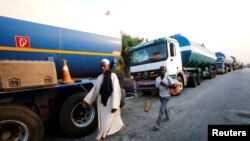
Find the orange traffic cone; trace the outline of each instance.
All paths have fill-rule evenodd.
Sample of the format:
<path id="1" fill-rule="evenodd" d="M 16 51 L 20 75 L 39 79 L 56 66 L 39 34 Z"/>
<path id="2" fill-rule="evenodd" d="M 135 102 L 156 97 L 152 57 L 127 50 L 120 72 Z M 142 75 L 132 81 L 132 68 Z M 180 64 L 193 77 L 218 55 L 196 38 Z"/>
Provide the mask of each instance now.
<path id="1" fill-rule="evenodd" d="M 67 61 L 65 60 L 63 60 L 63 83 L 73 83 L 74 82 L 71 78 L 67 64 Z"/>

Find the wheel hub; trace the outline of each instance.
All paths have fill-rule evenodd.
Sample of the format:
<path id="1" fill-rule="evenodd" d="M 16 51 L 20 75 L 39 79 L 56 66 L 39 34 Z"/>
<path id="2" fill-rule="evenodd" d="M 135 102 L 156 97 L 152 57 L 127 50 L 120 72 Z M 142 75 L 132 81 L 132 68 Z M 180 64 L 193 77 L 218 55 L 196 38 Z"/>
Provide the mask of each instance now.
<path id="1" fill-rule="evenodd" d="M 71 119 L 74 125 L 81 128 L 89 125 L 93 122 L 96 112 L 95 114 L 95 110 L 93 106 L 90 106 L 90 107 L 86 109 L 82 107 L 82 103 L 78 103 L 73 109 L 71 113 Z"/>
<path id="2" fill-rule="evenodd" d="M 18 121 L 12 120 L 6 120 L 8 121 L 4 121 L 0 122 L 0 140 L 3 141 L 27 141 L 29 136 L 29 132 L 27 127 L 22 123 Z"/>

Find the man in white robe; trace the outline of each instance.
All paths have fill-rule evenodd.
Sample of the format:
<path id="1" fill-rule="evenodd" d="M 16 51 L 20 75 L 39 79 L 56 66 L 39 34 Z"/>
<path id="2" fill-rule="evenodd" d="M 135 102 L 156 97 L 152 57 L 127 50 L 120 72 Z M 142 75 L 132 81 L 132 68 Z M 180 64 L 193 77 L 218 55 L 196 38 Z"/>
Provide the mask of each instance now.
<path id="1" fill-rule="evenodd" d="M 110 135 L 115 133 L 123 129 L 125 126 L 121 118 L 120 104 L 121 96 L 121 90 L 118 79 L 116 75 L 116 74 L 110 72 L 109 66 L 109 62 L 106 58 L 101 61 L 101 66 L 102 74 L 99 75 L 96 82 L 94 86 L 91 90 L 83 100 L 83 107 L 87 108 L 87 106 L 92 104 L 96 99 L 97 98 L 98 123 L 98 134 L 96 138 L 98 140 L 100 140 L 104 141 L 107 135 Z M 110 90 L 106 90 L 110 86 L 106 84 L 109 83 L 105 76 L 108 72 L 110 73 L 109 80 L 111 76 Z M 111 93 L 106 95 L 102 93 Z M 102 87 L 106 88 L 102 91 Z M 105 82 L 104 86 L 103 82 Z"/>

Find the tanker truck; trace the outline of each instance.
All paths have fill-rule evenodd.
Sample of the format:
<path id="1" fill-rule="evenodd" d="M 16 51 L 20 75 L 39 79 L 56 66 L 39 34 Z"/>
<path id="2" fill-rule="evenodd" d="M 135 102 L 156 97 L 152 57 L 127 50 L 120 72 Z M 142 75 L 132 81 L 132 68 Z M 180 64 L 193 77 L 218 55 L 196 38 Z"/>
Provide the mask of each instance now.
<path id="1" fill-rule="evenodd" d="M 42 141 L 44 134 L 44 123 L 53 118 L 58 123 L 64 133 L 73 137 L 79 137 L 90 133 L 96 129 L 97 125 L 97 113 L 95 104 L 86 109 L 82 107 L 82 100 L 95 83 L 95 78 L 101 73 L 100 68 L 100 61 L 104 58 L 108 59 L 111 63 L 111 68 L 114 69 L 117 61 L 120 56 L 121 46 L 121 42 L 119 30 L 114 29 L 113 22 L 107 14 L 92 11 L 87 7 L 81 6 L 73 1 L 35 0 L 29 0 L 23 1 L 14 0 L 10 1 L 0 1 L 0 103 L 0 140 L 37 141 Z M 69 80 L 64 81 L 63 74 L 67 74 Z M 63 64 L 61 60 L 67 60 L 67 64 Z"/>
<path id="2" fill-rule="evenodd" d="M 229 56 L 233 59 L 233 70 L 238 70 L 240 67 L 240 62 L 241 64 L 240 60 L 233 56 Z"/>
<path id="3" fill-rule="evenodd" d="M 169 37 L 165 37 L 152 40 L 132 47 L 130 51 L 131 55 L 131 64 L 130 70 L 132 77 L 135 81 L 136 85 L 136 90 L 141 92 L 146 93 L 150 92 L 155 89 L 155 80 L 158 75 L 158 73 L 160 66 L 166 66 L 168 75 L 177 80 L 181 83 L 181 90 L 184 86 L 189 85 L 195 87 L 201 83 L 201 80 L 205 77 L 214 78 L 216 75 L 216 58 L 215 54 L 210 51 L 199 44 L 193 42 L 184 36 L 178 34 Z"/>
<path id="4" fill-rule="evenodd" d="M 222 74 L 233 71 L 233 61 L 232 57 L 230 57 L 221 52 L 217 52 L 215 53 L 217 58 L 216 63 L 217 72 L 218 74 Z"/>

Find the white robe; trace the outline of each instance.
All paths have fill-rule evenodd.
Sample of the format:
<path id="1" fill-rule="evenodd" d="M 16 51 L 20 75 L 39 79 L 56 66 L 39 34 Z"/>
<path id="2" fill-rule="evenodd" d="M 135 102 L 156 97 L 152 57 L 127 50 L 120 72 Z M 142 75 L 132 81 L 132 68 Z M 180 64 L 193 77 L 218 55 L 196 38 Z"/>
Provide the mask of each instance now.
<path id="1" fill-rule="evenodd" d="M 91 105 L 95 100 L 97 97 L 97 102 L 98 120 L 98 130 L 99 128 L 98 134 L 96 138 L 98 140 L 103 137 L 104 138 L 108 135 L 114 134 L 115 133 L 119 131 L 123 126 L 124 125 L 122 120 L 121 118 L 120 103 L 121 95 L 121 91 L 118 79 L 116 75 L 117 74 L 112 73 L 111 76 L 113 91 L 110 97 L 108 99 L 107 104 L 105 107 L 101 102 L 101 96 L 99 93 L 104 76 L 103 74 L 99 75 L 96 82 L 94 86 L 84 99 L 84 101 Z M 113 109 L 117 109 L 117 111 L 113 113 L 111 113 L 112 108 Z"/>

